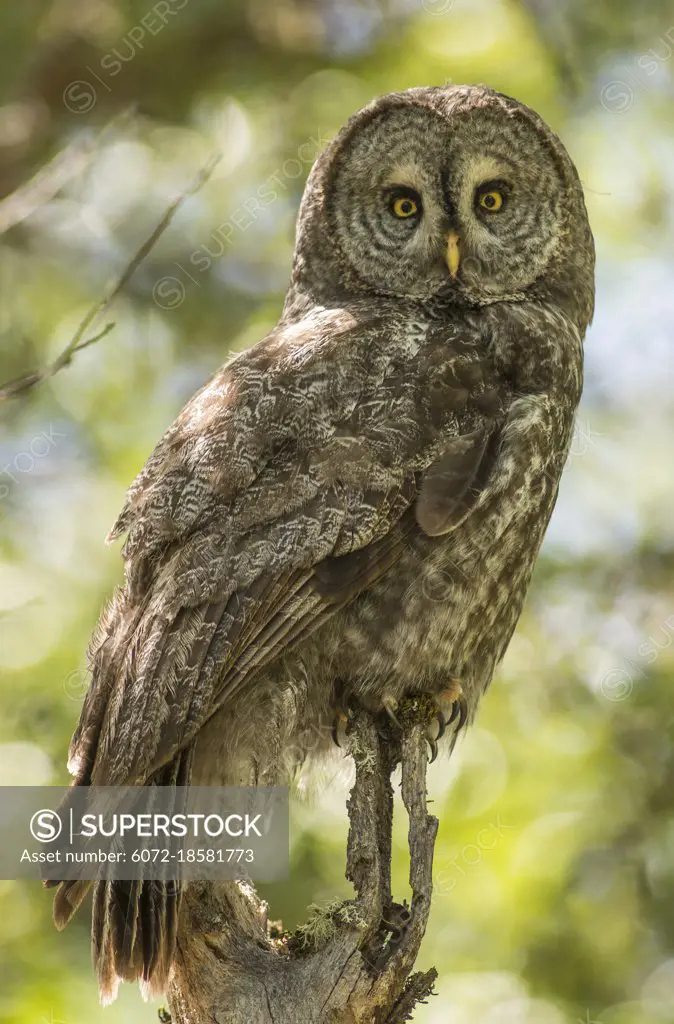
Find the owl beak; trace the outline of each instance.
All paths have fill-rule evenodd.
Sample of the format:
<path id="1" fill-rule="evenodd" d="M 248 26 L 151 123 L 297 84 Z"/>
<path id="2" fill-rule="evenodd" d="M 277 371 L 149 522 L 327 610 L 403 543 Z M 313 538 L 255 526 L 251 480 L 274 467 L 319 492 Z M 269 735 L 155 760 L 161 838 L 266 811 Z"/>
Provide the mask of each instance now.
<path id="1" fill-rule="evenodd" d="M 460 261 L 460 251 L 459 247 L 460 237 L 456 232 L 450 230 L 447 240 L 447 246 L 445 258 L 452 279 L 456 278 L 458 272 Z"/>

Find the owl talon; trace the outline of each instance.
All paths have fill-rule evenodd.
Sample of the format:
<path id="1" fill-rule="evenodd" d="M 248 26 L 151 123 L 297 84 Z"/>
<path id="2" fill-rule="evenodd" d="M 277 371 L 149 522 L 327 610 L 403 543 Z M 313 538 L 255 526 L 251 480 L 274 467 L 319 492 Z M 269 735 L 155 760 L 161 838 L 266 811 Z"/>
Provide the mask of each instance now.
<path id="1" fill-rule="evenodd" d="M 337 747 L 341 749 L 341 745 L 339 741 L 339 731 L 338 733 L 340 719 L 338 715 L 335 715 L 332 723 L 331 730 L 331 735 L 333 742 Z"/>
<path id="2" fill-rule="evenodd" d="M 435 740 L 436 743 L 440 741 L 444 735 L 446 730 L 447 724 L 447 720 L 444 714 L 441 710 L 438 710 L 436 717 L 438 724 L 438 731 Z"/>
<path id="3" fill-rule="evenodd" d="M 438 754 L 438 744 L 437 739 L 427 737 L 427 742 L 429 746 L 431 754 L 429 760 L 429 764 L 433 764 L 437 758 Z"/>
<path id="4" fill-rule="evenodd" d="M 349 719 L 349 715 L 343 712 L 338 710 L 334 716 L 331 728 L 331 737 L 336 746 L 340 749 L 342 748 L 339 738 L 339 730 L 340 724 L 348 724 Z"/>
<path id="5" fill-rule="evenodd" d="M 394 708 L 398 705 L 393 701 L 384 701 L 383 705 L 385 713 L 388 719 L 399 731 L 403 731 L 403 726 L 395 713 Z"/>
<path id="6" fill-rule="evenodd" d="M 456 727 L 457 734 L 466 722 L 468 713 L 466 698 L 461 694 L 453 701 L 452 710 L 446 725 L 452 725 L 458 717 L 458 723 Z"/>

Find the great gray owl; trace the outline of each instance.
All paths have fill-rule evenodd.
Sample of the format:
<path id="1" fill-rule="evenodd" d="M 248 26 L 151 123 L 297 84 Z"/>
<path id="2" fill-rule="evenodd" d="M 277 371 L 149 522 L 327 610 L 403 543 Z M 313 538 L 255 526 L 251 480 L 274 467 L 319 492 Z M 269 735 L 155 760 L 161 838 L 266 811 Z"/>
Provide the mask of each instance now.
<path id="1" fill-rule="evenodd" d="M 558 137 L 527 106 L 484 87 L 416 88 L 380 98 L 353 116 L 312 167 L 300 209 L 291 281 L 280 320 L 269 336 L 231 360 L 189 401 L 133 483 L 110 538 L 125 534 L 126 582 L 104 613 L 91 647 L 92 679 L 72 743 L 70 765 L 77 785 L 282 783 L 302 759 L 318 727 L 329 733 L 336 706 L 350 699 L 393 712 L 402 695 L 419 692 L 463 700 L 469 721 L 513 633 L 555 499 L 582 386 L 582 340 L 594 308 L 594 247 L 577 172 Z M 101 994 L 111 999 L 119 979 L 140 978 L 155 993 L 166 985 L 181 894 L 157 895 L 157 886 L 98 882 L 94 889 L 93 941 Z M 55 897 L 55 923 L 64 927 L 83 898 L 86 883 L 61 883 Z"/>

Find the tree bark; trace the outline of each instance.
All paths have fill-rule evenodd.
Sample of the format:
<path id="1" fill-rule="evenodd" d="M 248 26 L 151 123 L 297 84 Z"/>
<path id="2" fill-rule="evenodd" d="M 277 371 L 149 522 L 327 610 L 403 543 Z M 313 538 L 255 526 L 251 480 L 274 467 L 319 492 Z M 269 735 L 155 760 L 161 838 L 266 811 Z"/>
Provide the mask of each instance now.
<path id="1" fill-rule="evenodd" d="M 426 723 L 415 721 L 399 735 L 361 710 L 350 724 L 347 743 L 356 768 L 356 779 L 348 801 L 349 821 L 346 876 L 355 885 L 356 897 L 320 910 L 292 935 L 282 933 L 268 922 L 267 906 L 247 883 L 195 883 L 188 886 L 180 919 L 178 945 L 168 999 L 174 1024 L 378 1024 L 400 1024 L 411 1019 L 415 1005 L 432 995 L 436 969 L 411 974 L 426 927 L 431 903 L 433 854 L 438 821 L 427 812 L 426 779 L 427 758 Z M 400 760 L 402 764 L 402 796 L 409 819 L 411 905 L 394 903 L 391 894 L 391 834 L 394 798 L 389 776 Z"/>

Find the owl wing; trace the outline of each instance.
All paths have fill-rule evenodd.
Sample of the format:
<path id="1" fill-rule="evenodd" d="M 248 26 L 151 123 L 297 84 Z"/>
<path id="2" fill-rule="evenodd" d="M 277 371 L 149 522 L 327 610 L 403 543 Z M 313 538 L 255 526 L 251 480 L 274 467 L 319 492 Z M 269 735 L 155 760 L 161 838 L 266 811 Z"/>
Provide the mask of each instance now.
<path id="1" fill-rule="evenodd" d="M 421 489 L 418 522 L 429 532 L 446 532 L 448 519 L 466 512 L 467 494 L 479 476 L 497 421 L 488 368 L 474 348 L 439 338 L 436 355 L 427 346 L 421 361 L 393 324 L 331 311 L 277 331 L 222 369 L 186 406 L 133 484 L 111 537 L 127 532 L 125 547 L 127 583 L 104 615 L 91 649 L 92 681 L 71 747 L 71 767 L 79 781 L 104 785 L 141 784 L 189 744 L 206 720 L 261 669 L 308 635 L 394 564 L 418 527 L 413 510 Z"/>

